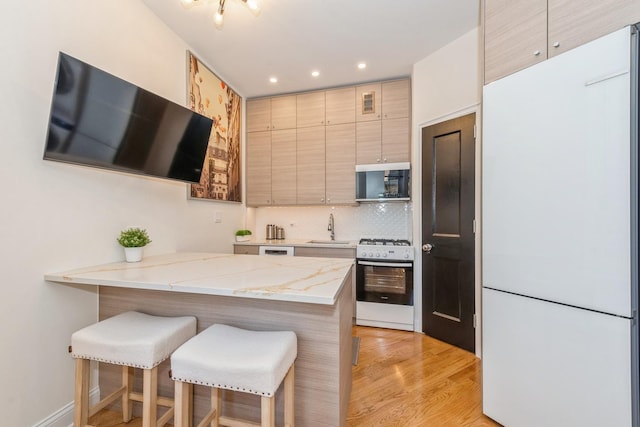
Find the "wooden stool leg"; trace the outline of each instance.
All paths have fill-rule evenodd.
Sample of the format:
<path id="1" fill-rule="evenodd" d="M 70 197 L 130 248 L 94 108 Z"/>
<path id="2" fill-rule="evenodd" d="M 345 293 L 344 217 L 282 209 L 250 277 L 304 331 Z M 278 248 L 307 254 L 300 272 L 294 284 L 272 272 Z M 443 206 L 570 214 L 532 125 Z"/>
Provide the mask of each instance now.
<path id="1" fill-rule="evenodd" d="M 142 427 L 156 427 L 157 421 L 157 378 L 158 368 L 157 366 L 151 369 L 144 369 L 143 380 L 143 398 L 142 421 Z"/>
<path id="2" fill-rule="evenodd" d="M 215 387 L 211 387 L 211 406 L 215 413 L 214 417 L 211 422 L 211 427 L 219 427 L 219 422 L 221 407 L 222 409 L 221 393 L 219 389 Z"/>
<path id="3" fill-rule="evenodd" d="M 90 361 L 87 359 L 76 358 L 75 363 L 75 383 L 74 406 L 74 426 L 79 426 L 83 427 L 88 424 L 89 404 L 89 390 L 90 368 Z"/>
<path id="4" fill-rule="evenodd" d="M 262 396 L 261 399 L 261 427 L 275 427 L 275 396 L 270 397 Z"/>
<path id="5" fill-rule="evenodd" d="M 190 383 L 175 381 L 175 394 L 174 399 L 175 405 L 175 410 L 174 427 L 190 427 L 191 423 L 190 412 L 189 408 L 190 408 L 192 397 L 191 393 L 192 391 L 192 386 Z"/>
<path id="6" fill-rule="evenodd" d="M 124 394 L 122 396 L 122 402 L 123 422 L 128 423 L 132 418 L 133 401 L 130 398 L 130 394 L 133 390 L 134 379 L 133 378 L 133 368 L 126 366 L 122 366 L 122 384 L 125 388 Z"/>
<path id="7" fill-rule="evenodd" d="M 294 397 L 294 385 L 295 381 L 294 374 L 294 365 L 292 365 L 289 370 L 284 380 L 284 423 L 285 427 L 294 427 L 295 412 Z"/>

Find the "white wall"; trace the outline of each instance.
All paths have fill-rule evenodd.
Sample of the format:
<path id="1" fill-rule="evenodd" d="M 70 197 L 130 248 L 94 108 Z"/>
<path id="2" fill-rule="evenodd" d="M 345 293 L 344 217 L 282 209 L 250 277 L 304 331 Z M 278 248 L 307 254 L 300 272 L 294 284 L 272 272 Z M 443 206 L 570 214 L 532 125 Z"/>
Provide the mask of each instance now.
<path id="1" fill-rule="evenodd" d="M 467 33 L 414 65 L 412 76 L 412 156 L 414 212 L 413 218 L 414 246 L 421 247 L 422 224 L 421 199 L 420 195 L 422 190 L 421 143 L 421 131 L 423 127 L 475 112 L 478 129 L 476 144 L 476 218 L 480 225 L 480 178 L 481 174 L 480 155 L 481 151 L 480 130 L 481 117 L 480 112 L 481 82 L 480 27 Z M 414 269 L 416 288 L 415 302 L 416 306 L 416 330 L 422 330 L 422 294 L 421 283 L 422 271 L 421 252 L 418 251 Z M 481 253 L 480 226 L 476 234 L 476 312 L 480 317 L 480 257 Z M 476 331 L 476 354 L 480 355 L 480 327 Z"/>
<path id="2" fill-rule="evenodd" d="M 137 0 L 86 1 L 82 0 L 31 0 L 27 2 L 4 2 L 0 16 L 0 54 L 2 58 L 0 85 L 0 184 L 2 199 L 0 211 L 0 299 L 2 303 L 0 314 L 0 364 L 3 368 L 0 407 L 3 426 L 31 426 L 73 400 L 73 361 L 66 351 L 72 331 L 97 321 L 97 297 L 94 287 L 68 286 L 43 282 L 43 274 L 88 265 L 123 260 L 122 249 L 114 242 L 119 230 L 127 225 L 139 225 L 147 228 L 154 242 L 146 250 L 147 254 L 186 250 L 231 252 L 234 230 L 243 225 L 244 209 L 241 204 L 187 201 L 185 184 L 122 174 L 46 161 L 42 159 L 58 51 L 63 51 L 158 94 L 184 105 L 186 97 L 186 45 Z M 215 211 L 221 213 L 222 223 L 214 223 Z"/>

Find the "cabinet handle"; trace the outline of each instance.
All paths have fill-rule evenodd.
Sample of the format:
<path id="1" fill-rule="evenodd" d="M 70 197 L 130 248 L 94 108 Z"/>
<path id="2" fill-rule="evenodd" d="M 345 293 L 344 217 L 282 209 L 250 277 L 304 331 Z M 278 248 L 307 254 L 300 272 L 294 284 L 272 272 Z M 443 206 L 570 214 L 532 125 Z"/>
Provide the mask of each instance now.
<path id="1" fill-rule="evenodd" d="M 378 163 L 380 163 L 380 159 L 379 158 L 375 161 Z"/>
<path id="2" fill-rule="evenodd" d="M 330 203 L 331 201 L 332 200 L 328 198 L 327 201 L 327 203 Z"/>
<path id="3" fill-rule="evenodd" d="M 326 120 L 328 121 L 325 123 L 330 124 L 330 120 Z"/>
<path id="4" fill-rule="evenodd" d="M 321 198 L 321 202 L 324 202 L 324 198 Z"/>
<path id="5" fill-rule="evenodd" d="M 386 157 L 385 159 L 384 157 L 383 162 L 386 163 L 387 161 Z"/>
<path id="6" fill-rule="evenodd" d="M 556 41 L 553 45 L 554 48 L 558 48 L 560 45 L 560 43 Z"/>
<path id="7" fill-rule="evenodd" d="M 539 50 L 534 51 L 534 56 L 539 56 L 541 53 L 541 51 Z"/>

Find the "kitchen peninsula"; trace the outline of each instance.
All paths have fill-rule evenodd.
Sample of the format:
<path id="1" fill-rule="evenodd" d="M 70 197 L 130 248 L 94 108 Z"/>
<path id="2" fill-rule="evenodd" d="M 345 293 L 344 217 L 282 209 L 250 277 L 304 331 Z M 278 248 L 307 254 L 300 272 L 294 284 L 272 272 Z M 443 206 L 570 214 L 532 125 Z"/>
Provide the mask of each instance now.
<path id="1" fill-rule="evenodd" d="M 44 275 L 49 282 L 99 286 L 99 319 L 104 319 L 125 311 L 135 310 L 151 314 L 171 316 L 193 315 L 198 318 L 198 332 L 216 322 L 253 330 L 293 330 L 298 336 L 298 357 L 296 361 L 295 400 L 296 424 L 307 426 L 345 426 L 351 383 L 352 343 L 352 260 L 344 259 L 240 255 L 199 253 L 176 253 L 147 257 L 140 263 L 119 262 Z M 259 406 L 253 396 L 227 394 L 225 400 L 233 416 L 247 415 L 259 418 Z M 103 396 L 116 388 L 120 370 L 109 365 L 100 365 L 100 389 Z M 173 395 L 173 385 L 168 376 L 169 364 L 167 360 L 160 367 L 159 379 L 161 395 Z M 209 390 L 196 389 L 194 411 L 198 416 L 205 415 Z"/>

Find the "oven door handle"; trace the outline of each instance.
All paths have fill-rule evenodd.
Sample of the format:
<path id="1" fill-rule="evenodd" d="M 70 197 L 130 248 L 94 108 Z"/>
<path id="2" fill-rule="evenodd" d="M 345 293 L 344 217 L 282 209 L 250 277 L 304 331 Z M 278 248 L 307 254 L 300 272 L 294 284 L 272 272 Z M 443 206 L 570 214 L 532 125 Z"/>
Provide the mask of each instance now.
<path id="1" fill-rule="evenodd" d="M 413 266 L 412 263 L 401 263 L 403 262 L 395 263 L 391 263 L 364 261 L 359 260 L 356 262 L 360 265 L 370 266 L 391 267 L 409 267 L 409 268 Z"/>

